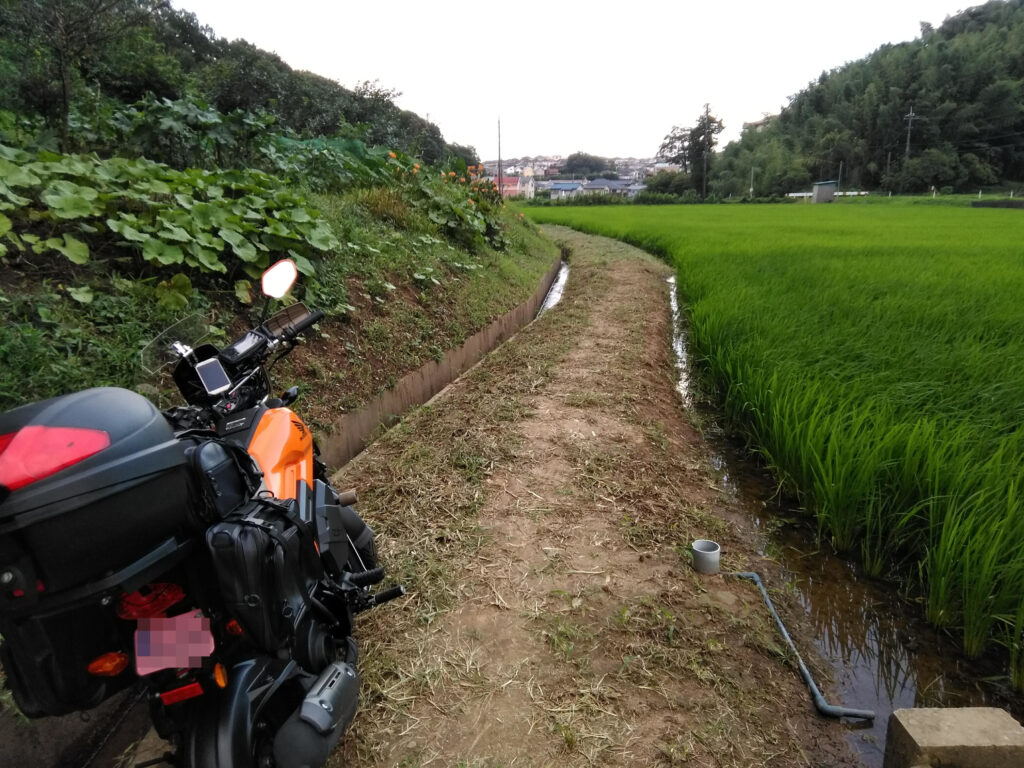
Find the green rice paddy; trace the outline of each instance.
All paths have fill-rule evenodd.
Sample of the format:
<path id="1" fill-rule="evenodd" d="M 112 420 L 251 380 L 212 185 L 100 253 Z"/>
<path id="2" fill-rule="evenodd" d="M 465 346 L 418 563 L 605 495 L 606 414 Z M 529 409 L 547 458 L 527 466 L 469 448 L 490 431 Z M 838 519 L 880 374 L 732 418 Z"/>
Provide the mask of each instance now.
<path id="1" fill-rule="evenodd" d="M 877 205 L 683 206 L 529 209 L 531 218 L 626 240 L 673 260 L 690 322 L 690 346 L 719 395 L 728 420 L 747 434 L 751 445 L 818 519 L 820 529 L 840 550 L 858 553 L 870 574 L 905 579 L 923 595 L 929 621 L 961 631 L 965 653 L 978 656 L 995 641 L 1007 648 L 1015 684 L 1024 685 L 1024 211 L 891 203 Z"/>

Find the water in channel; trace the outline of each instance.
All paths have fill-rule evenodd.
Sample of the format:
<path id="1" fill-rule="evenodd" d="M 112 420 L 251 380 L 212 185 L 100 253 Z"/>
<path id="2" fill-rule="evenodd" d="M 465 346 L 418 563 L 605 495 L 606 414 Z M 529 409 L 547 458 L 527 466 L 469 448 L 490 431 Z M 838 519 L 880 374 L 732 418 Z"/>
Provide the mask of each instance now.
<path id="1" fill-rule="evenodd" d="M 561 300 L 569 273 L 569 265 L 567 261 L 563 260 L 560 264 L 559 270 L 557 275 L 537 312 L 536 317 L 540 317 L 543 313 L 554 306 Z"/>
<path id="2" fill-rule="evenodd" d="M 1006 708 L 1020 721 L 1024 716 L 1024 702 L 1010 690 L 1005 668 L 997 658 L 972 662 L 963 659 L 951 638 L 928 626 L 922 618 L 923 608 L 900 597 L 893 585 L 865 577 L 858 565 L 818 546 L 813 520 L 778 496 L 774 483 L 716 428 L 704 430 L 714 452 L 711 463 L 717 475 L 717 486 L 733 497 L 760 533 L 759 553 L 781 564 L 795 597 L 806 612 L 818 654 L 829 664 L 835 682 L 829 691 L 828 679 L 817 680 L 830 704 L 875 710 L 875 722 L 843 721 L 850 742 L 865 768 L 882 768 L 886 728 L 890 713 L 898 708 L 988 706 Z M 686 407 L 702 407 L 695 396 L 687 355 L 685 326 L 674 278 L 669 278 L 679 392 Z M 806 701 L 794 702 L 794 706 L 811 706 L 809 693 Z M 713 423 L 713 412 L 703 416 Z"/>

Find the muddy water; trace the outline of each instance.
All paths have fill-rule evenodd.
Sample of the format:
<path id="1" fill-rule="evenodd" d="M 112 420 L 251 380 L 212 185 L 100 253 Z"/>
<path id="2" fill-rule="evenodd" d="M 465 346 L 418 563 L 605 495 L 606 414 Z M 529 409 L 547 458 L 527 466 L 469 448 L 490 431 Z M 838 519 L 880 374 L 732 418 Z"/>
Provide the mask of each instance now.
<path id="1" fill-rule="evenodd" d="M 815 671 L 820 686 L 831 704 L 875 711 L 875 722 L 843 721 L 849 740 L 866 768 L 882 768 L 885 734 L 890 712 L 903 707 L 997 706 L 1007 709 L 1019 720 L 1024 719 L 1024 703 L 1009 690 L 1003 666 L 997 658 L 972 663 L 961 659 L 953 639 L 925 625 L 919 604 L 901 597 L 893 585 L 867 578 L 857 565 L 819 547 L 813 526 L 805 513 L 777 497 L 775 484 L 719 431 L 706 430 L 713 450 L 712 465 L 718 476 L 718 485 L 734 497 L 761 535 L 760 553 L 782 564 L 789 584 L 813 627 L 815 648 L 831 669 L 834 685 Z M 674 346 L 685 355 L 686 343 L 674 282 L 670 280 L 676 335 Z M 679 357 L 680 394 L 688 405 L 695 399 L 686 356 Z M 705 418 L 714 421 L 714 413 L 704 413 Z"/>

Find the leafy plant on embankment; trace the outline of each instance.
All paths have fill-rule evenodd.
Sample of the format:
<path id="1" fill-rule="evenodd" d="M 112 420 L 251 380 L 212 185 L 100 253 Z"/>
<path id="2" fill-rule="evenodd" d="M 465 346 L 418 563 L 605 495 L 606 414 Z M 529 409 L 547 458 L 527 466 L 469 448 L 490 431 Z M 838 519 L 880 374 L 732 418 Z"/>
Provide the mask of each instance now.
<path id="1" fill-rule="evenodd" d="M 316 274 L 311 260 L 339 245 L 332 232 L 303 198 L 272 176 L 256 171 L 177 170 L 145 159 L 99 158 L 94 155 L 55 155 L 44 151 L 35 156 L 0 144 L 0 253 L 61 254 L 74 265 L 88 264 L 95 249 L 116 248 L 119 256 L 143 261 L 158 269 L 186 267 L 196 272 L 256 276 L 277 256 L 291 256 L 305 275 Z"/>
<path id="2" fill-rule="evenodd" d="M 1009 648 L 1015 684 L 1024 685 L 1024 496 L 1024 291 L 1024 270 L 1019 251 L 1024 221 L 1018 212 L 894 205 L 677 208 L 535 209 L 530 216 L 628 240 L 675 260 L 690 322 L 690 343 L 720 397 L 727 418 L 819 520 L 821 532 L 841 550 L 860 554 L 869 572 L 914 580 L 923 595 L 928 619 L 939 626 L 959 628 L 966 654 L 979 655 L 996 640 Z"/>
<path id="3" fill-rule="evenodd" d="M 288 255 L 305 271 L 298 294 L 344 323 L 346 363 L 316 388 L 325 418 L 341 404 L 352 407 L 415 366 L 435 357 L 529 295 L 553 258 L 528 228 L 504 215 L 495 191 L 463 166 L 442 171 L 395 152 L 341 139 L 302 143 L 272 137 L 260 145 L 281 149 L 273 160 L 288 176 L 305 180 L 302 187 L 260 170 L 177 169 L 148 159 L 30 152 L 0 144 L 0 303 L 6 321 L 0 328 L 0 409 L 97 384 L 132 386 L 139 380 L 139 349 L 181 315 L 201 312 L 220 334 L 257 294 L 251 280 L 268 263 Z M 390 339 L 387 356 L 365 351 L 361 333 L 367 328 Z M 416 306 L 393 313 L 387 308 L 413 299 Z"/>

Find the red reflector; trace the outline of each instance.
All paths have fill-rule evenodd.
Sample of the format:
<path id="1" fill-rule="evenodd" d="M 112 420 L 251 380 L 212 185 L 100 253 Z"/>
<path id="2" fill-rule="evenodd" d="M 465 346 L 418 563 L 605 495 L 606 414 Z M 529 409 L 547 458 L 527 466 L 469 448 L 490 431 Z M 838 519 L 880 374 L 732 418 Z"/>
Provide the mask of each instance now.
<path id="1" fill-rule="evenodd" d="M 0 436 L 0 484 L 13 491 L 54 474 L 87 458 L 110 446 L 110 440 L 108 432 L 100 430 L 66 427 L 49 427 L 36 425 L 25 427 L 15 433 Z"/>
<path id="2" fill-rule="evenodd" d="M 153 583 L 133 593 L 122 595 L 119 601 L 117 613 L 120 618 L 129 620 L 147 618 L 163 617 L 167 610 L 184 598 L 184 591 L 182 587 L 173 583 Z"/>
<path id="3" fill-rule="evenodd" d="M 127 654 L 122 652 L 109 652 L 98 657 L 88 664 L 87 670 L 90 674 L 96 676 L 105 676 L 110 677 L 117 676 L 127 668 L 129 663 L 129 658 Z"/>
<path id="4" fill-rule="evenodd" d="M 168 706 L 186 700 L 197 697 L 203 694 L 203 690 L 201 686 L 198 682 L 194 682 L 187 685 L 158 694 L 164 705 Z"/>

